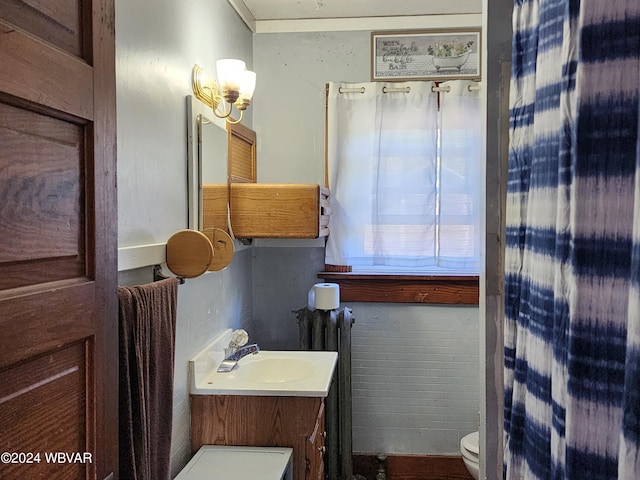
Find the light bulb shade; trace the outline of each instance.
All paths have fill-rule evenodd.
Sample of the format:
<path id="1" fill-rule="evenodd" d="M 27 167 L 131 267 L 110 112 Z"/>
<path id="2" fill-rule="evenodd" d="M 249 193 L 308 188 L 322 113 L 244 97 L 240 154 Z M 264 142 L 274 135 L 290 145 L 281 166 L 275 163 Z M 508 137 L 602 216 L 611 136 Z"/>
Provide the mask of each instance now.
<path id="1" fill-rule="evenodd" d="M 256 83 L 256 73 L 252 71 L 245 70 L 242 75 L 240 84 L 239 93 L 239 98 L 238 100 L 248 104 L 251 100 L 255 89 Z"/>
<path id="2" fill-rule="evenodd" d="M 223 95 L 231 103 L 235 102 L 239 93 L 241 80 L 243 76 L 243 72 L 246 71 L 246 65 L 244 61 L 233 59 L 221 59 L 216 62 L 217 76 L 220 87 Z M 234 100 L 230 100 L 226 97 L 232 97 Z"/>

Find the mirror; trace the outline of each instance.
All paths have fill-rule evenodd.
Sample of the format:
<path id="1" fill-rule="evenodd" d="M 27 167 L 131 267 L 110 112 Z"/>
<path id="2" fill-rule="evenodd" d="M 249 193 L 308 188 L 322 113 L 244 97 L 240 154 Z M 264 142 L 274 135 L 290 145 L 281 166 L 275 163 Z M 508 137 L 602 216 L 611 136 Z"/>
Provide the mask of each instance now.
<path id="1" fill-rule="evenodd" d="M 225 121 L 214 116 L 208 107 L 192 96 L 187 96 L 188 154 L 188 229 L 201 230 L 203 225 L 202 184 L 214 184 L 227 185 L 228 172 L 227 159 L 227 133 L 225 127 Z"/>
<path id="2" fill-rule="evenodd" d="M 198 137 L 199 157 L 199 161 L 201 164 L 201 179 L 203 184 L 227 184 L 227 132 L 211 121 L 209 117 L 199 114 L 196 118 L 198 125 L 199 139 Z"/>
<path id="3" fill-rule="evenodd" d="M 215 116 L 207 106 L 192 96 L 187 96 L 188 144 L 188 229 L 203 231 L 213 228 L 222 229 L 234 237 L 232 226 L 235 213 L 232 204 L 237 205 L 241 215 L 246 212 L 235 199 L 236 184 L 256 184 L 256 131 L 239 123 L 235 125 Z M 249 238 L 242 235 L 242 230 L 239 238 Z"/>

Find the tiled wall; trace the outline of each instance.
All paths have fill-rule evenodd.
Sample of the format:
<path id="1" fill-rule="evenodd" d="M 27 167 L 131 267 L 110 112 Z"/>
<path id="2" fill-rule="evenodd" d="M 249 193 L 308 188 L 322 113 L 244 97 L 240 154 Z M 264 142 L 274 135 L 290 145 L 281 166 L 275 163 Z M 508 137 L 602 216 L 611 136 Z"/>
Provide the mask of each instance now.
<path id="1" fill-rule="evenodd" d="M 188 361 L 223 330 L 229 328 L 246 328 L 252 316 L 251 257 L 251 250 L 242 250 L 237 252 L 230 266 L 219 272 L 211 272 L 202 277 L 190 280 L 191 288 L 179 290 L 174 379 L 174 397 L 171 465 L 175 475 L 187 462 L 191 456 L 190 447 L 190 419 Z"/>
<path id="2" fill-rule="evenodd" d="M 355 318 L 352 334 L 353 349 L 352 358 L 354 453 L 455 454 L 459 452 L 459 439 L 467 433 L 477 430 L 479 387 L 479 364 L 478 309 L 473 307 L 367 304 L 350 304 Z"/>
<path id="3" fill-rule="evenodd" d="M 246 249 L 237 252 L 230 266 L 219 272 L 211 272 L 195 279 L 187 279 L 185 284 L 178 287 L 178 303 L 175 346 L 173 408 L 171 452 L 171 469 L 174 476 L 182 469 L 191 456 L 190 445 L 190 419 L 188 361 L 226 328 L 246 328 L 252 316 L 251 251 Z M 143 284 L 152 281 L 150 267 L 119 273 L 119 285 L 128 285 Z"/>

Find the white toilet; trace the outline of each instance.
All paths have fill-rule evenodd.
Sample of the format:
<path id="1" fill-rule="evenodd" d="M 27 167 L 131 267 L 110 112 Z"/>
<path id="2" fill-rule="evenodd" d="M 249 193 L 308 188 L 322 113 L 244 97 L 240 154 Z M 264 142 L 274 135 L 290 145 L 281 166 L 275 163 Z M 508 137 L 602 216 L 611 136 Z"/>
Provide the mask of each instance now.
<path id="1" fill-rule="evenodd" d="M 479 477 L 479 432 L 475 431 L 465 436 L 461 439 L 460 448 L 464 463 L 473 478 L 477 480 Z"/>
<path id="2" fill-rule="evenodd" d="M 292 448 L 203 445 L 177 476 L 174 480 L 242 480 L 246 479 L 265 480 L 292 480 Z"/>

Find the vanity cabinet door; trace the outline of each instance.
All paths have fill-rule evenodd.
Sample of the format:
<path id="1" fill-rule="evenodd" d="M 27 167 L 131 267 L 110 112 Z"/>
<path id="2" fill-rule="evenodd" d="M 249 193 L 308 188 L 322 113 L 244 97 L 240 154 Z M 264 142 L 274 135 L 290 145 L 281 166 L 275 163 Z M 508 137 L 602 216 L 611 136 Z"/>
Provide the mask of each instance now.
<path id="1" fill-rule="evenodd" d="M 312 434 L 307 438 L 306 465 L 307 480 L 324 480 L 324 463 L 325 441 L 326 432 L 325 432 L 324 409 L 324 402 L 320 407 L 315 425 Z"/>
<path id="2" fill-rule="evenodd" d="M 202 445 L 234 445 L 293 448 L 293 480 L 323 480 L 324 476 L 323 451 L 324 443 L 324 398 L 308 397 L 286 397 L 225 395 L 191 395 L 191 450 L 194 455 Z"/>

